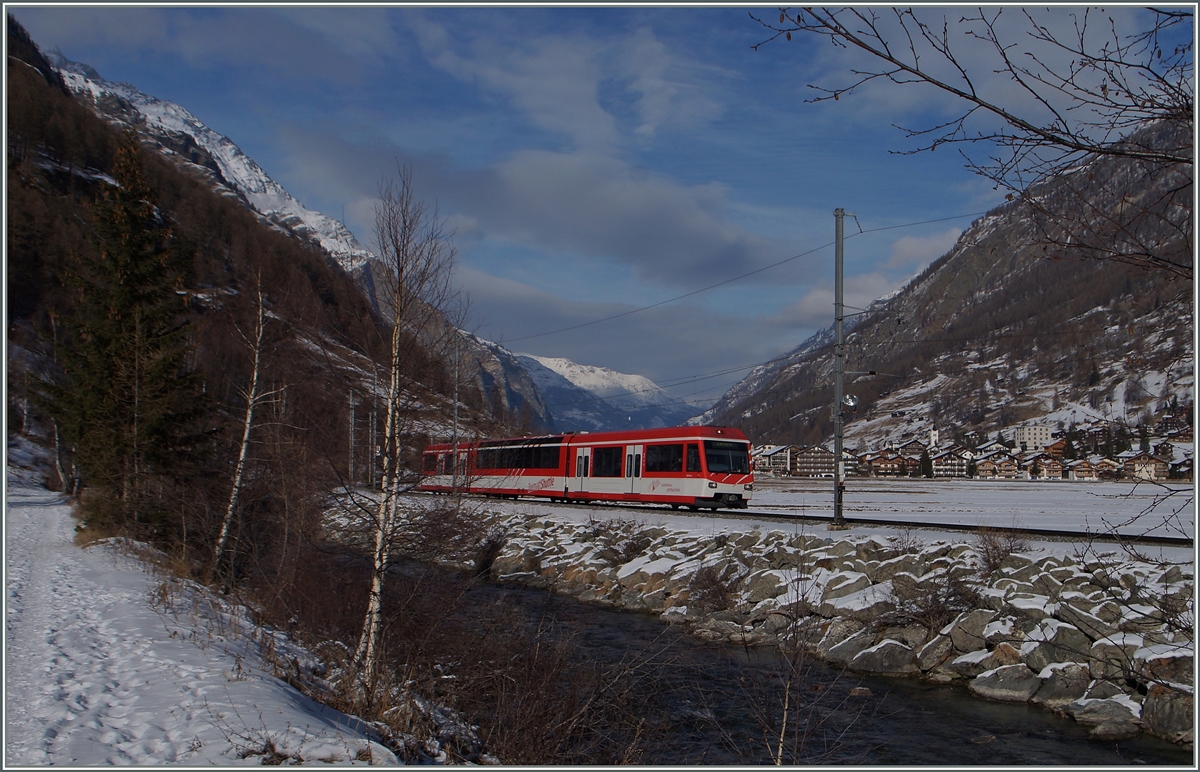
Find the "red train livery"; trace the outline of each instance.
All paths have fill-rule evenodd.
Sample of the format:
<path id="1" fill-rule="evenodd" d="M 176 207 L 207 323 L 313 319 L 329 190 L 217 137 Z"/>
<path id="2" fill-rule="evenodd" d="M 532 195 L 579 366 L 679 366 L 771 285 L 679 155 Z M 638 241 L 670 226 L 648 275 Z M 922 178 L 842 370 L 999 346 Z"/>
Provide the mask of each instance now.
<path id="1" fill-rule="evenodd" d="M 528 496 L 576 502 L 603 501 L 657 503 L 693 509 L 746 508 L 754 488 L 749 442 L 740 430 L 720 427 L 681 427 L 598 433 L 576 433 L 490 440 L 458 444 L 455 470 L 455 446 L 448 444 L 429 445 L 424 452 L 421 491 L 450 492 L 454 486 L 473 493 L 507 497 Z"/>

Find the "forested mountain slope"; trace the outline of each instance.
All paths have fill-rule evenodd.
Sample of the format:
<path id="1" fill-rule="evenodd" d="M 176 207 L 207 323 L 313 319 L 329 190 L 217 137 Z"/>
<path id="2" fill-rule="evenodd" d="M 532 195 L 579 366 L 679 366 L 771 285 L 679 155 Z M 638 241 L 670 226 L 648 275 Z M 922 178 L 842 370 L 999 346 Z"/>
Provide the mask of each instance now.
<path id="1" fill-rule="evenodd" d="M 1073 180 L 1050 180 L 1030 194 L 1037 207 L 1018 199 L 990 212 L 967 228 L 953 248 L 893 296 L 876 302 L 847 332 L 847 390 L 860 398 L 860 406 L 845 430 L 849 448 L 920 436 L 936 426 L 944 437 L 997 431 L 1022 423 L 1048 423 L 1061 429 L 1113 421 L 1133 426 L 1152 421 L 1165 406 L 1188 406 L 1193 398 L 1193 313 L 1190 274 L 1192 244 L 1190 209 L 1147 218 L 1104 232 L 1117 218 L 1104 219 L 1098 212 L 1152 207 L 1174 195 L 1190 200 L 1191 180 L 1176 174 L 1148 174 L 1127 159 L 1094 161 L 1074 171 Z M 827 328 L 788 354 L 753 371 L 701 419 L 740 426 L 755 440 L 815 444 L 832 436 L 833 335 Z M 1046 223 L 1045 210 L 1074 211 L 1080 186 L 1088 188 L 1093 211 L 1078 207 L 1073 226 L 1110 248 L 1071 249 Z M 1136 248 L 1170 258 L 1185 271 L 1152 270 L 1116 258 Z"/>

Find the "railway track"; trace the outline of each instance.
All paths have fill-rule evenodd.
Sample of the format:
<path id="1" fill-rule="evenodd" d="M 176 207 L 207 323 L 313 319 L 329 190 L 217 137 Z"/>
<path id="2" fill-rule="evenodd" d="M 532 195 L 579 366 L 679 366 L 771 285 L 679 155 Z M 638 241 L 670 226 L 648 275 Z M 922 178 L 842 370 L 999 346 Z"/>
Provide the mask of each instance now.
<path id="1" fill-rule="evenodd" d="M 1194 549 L 1194 539 L 1183 537 L 1102 533 L 1082 533 L 1078 531 L 1004 526 L 1002 530 L 1026 537 L 1051 541 L 1095 541 L 1118 544 L 1122 543 L 1152 546 L 1167 546 Z M 844 516 L 843 519 L 848 526 L 863 525 L 937 530 L 975 534 L 992 526 L 959 524 L 914 520 L 882 519 Z M 809 522 L 829 525 L 833 520 L 832 515 L 800 514 L 722 509 L 710 515 L 721 518 L 786 523 Z M 564 508 L 593 508 L 600 506 L 607 508 L 640 512 L 695 514 L 685 510 L 677 510 L 659 505 L 647 505 L 617 502 L 566 503 L 532 498 L 528 501 Z"/>

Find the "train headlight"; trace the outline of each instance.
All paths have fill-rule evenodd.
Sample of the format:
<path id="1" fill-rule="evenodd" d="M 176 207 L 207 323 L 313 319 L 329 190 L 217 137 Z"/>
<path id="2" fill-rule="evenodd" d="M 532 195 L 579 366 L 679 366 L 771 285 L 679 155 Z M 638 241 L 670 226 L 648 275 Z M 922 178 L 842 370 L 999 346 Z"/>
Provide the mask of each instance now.
<path id="1" fill-rule="evenodd" d="M 708 488 L 710 488 L 714 489 L 718 487 L 716 482 L 710 481 L 707 484 Z"/>
<path id="2" fill-rule="evenodd" d="M 744 490 L 748 491 L 752 491 L 753 489 L 753 484 L 745 484 L 744 486 Z"/>

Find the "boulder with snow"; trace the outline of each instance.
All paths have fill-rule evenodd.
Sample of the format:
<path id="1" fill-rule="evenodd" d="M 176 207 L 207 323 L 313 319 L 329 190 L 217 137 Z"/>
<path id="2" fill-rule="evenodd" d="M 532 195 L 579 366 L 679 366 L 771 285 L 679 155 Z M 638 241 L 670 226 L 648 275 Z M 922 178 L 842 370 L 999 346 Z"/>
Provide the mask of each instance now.
<path id="1" fill-rule="evenodd" d="M 1082 698 L 1086 693 L 1091 682 L 1089 671 L 1085 665 L 1071 662 L 1051 664 L 1037 674 L 1043 683 L 1029 700 L 1033 703 L 1042 705 L 1049 708 L 1058 708 Z"/>
<path id="2" fill-rule="evenodd" d="M 1042 682 L 1026 665 L 1018 663 L 1004 666 L 983 672 L 977 676 L 967 686 L 971 693 L 986 699 L 1009 702 L 1024 702 L 1029 700 L 1041 686 Z"/>
<path id="3" fill-rule="evenodd" d="M 863 650 L 850 660 L 848 668 L 855 671 L 883 675 L 913 675 L 921 673 L 913 648 L 894 640 L 886 639 L 880 643 Z"/>

